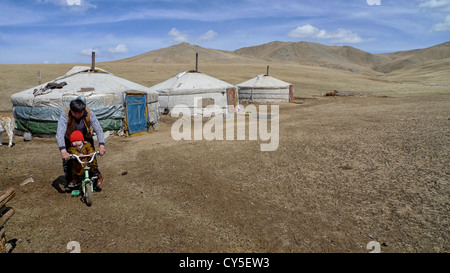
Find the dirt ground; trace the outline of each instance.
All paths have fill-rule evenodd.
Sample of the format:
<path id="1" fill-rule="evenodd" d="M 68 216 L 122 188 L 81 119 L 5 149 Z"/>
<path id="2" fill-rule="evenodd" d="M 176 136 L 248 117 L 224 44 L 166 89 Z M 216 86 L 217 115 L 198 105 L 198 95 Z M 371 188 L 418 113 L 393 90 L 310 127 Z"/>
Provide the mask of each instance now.
<path id="1" fill-rule="evenodd" d="M 0 190 L 12 186 L 16 191 L 16 197 L 7 204 L 17 211 L 5 227 L 8 240 L 15 243 L 14 253 L 69 252 L 67 246 L 70 241 L 78 241 L 82 252 L 266 252 L 274 253 L 299 252 L 369 252 L 367 246 L 370 241 L 379 242 L 382 252 L 450 252 L 449 218 L 450 212 L 450 93 L 432 91 L 394 96 L 368 96 L 334 97 L 312 96 L 296 99 L 296 103 L 280 104 L 279 121 L 279 148 L 272 152 L 259 151 L 263 140 L 227 141 L 174 141 L 171 135 L 171 125 L 177 119 L 162 115 L 159 130 L 133 137 L 110 136 L 107 140 L 107 153 L 99 159 L 100 168 L 105 177 L 103 191 L 94 194 L 93 206 L 88 207 L 77 198 L 63 192 L 61 184 L 63 176 L 60 154 L 54 138 L 36 138 L 26 143 L 21 136 L 14 136 L 14 147 L 0 146 Z M 31 177 L 35 181 L 21 186 L 21 182 Z"/>

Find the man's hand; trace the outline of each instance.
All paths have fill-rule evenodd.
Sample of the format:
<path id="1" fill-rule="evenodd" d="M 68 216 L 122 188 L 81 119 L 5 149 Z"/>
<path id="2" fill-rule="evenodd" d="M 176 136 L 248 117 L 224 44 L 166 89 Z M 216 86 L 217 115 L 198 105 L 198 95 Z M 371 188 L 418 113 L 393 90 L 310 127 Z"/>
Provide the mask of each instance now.
<path id="1" fill-rule="evenodd" d="M 99 151 L 101 156 L 103 156 L 105 153 L 106 152 L 105 147 L 104 145 L 99 145 Z"/>
<path id="2" fill-rule="evenodd" d="M 67 151 L 66 149 L 62 149 L 61 151 L 62 157 L 64 160 L 68 160 L 70 159 L 70 155 Z"/>

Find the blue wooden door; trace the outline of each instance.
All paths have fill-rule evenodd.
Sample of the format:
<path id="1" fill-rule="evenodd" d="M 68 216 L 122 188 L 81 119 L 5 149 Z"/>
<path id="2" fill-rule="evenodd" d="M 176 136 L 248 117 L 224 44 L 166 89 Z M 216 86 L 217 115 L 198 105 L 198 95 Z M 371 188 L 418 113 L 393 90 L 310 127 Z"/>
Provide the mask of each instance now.
<path id="1" fill-rule="evenodd" d="M 130 135 L 141 132 L 147 131 L 147 121 L 148 119 L 146 103 L 146 94 L 131 95 L 127 94 L 125 102 L 126 102 L 126 109 L 128 133 Z"/>

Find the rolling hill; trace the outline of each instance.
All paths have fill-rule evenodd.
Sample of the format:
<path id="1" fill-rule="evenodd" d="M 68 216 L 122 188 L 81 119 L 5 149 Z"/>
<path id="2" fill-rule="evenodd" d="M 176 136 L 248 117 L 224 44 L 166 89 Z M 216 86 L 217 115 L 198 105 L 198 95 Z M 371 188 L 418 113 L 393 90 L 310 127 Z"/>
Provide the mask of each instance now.
<path id="1" fill-rule="evenodd" d="M 198 53 L 201 62 L 229 63 L 236 62 L 262 62 L 263 60 L 250 56 L 241 56 L 231 51 L 227 51 L 205 48 L 184 42 L 179 44 L 164 48 L 152 51 L 128 58 L 122 59 L 114 62 L 144 63 L 195 63 L 196 53 Z"/>
<path id="2" fill-rule="evenodd" d="M 349 46 L 328 46 L 317 43 L 305 42 L 281 42 L 278 41 L 258 46 L 248 47 L 236 50 L 235 52 L 241 55 L 247 56 L 251 56 L 267 60 L 278 62 L 294 62 L 300 64 L 325 66 L 335 68 L 347 68 L 353 66 L 359 66 L 367 68 L 371 68 L 375 65 L 381 65 L 389 61 L 388 57 L 371 54 Z"/>
<path id="3" fill-rule="evenodd" d="M 403 73 L 447 73 L 450 56 L 450 42 L 448 42 L 427 48 L 392 53 L 372 54 L 350 46 L 329 46 L 317 43 L 307 42 L 284 42 L 276 41 L 256 46 L 246 47 L 233 51 L 229 51 L 206 48 L 184 42 L 173 46 L 152 51 L 132 57 L 115 61 L 113 62 L 138 63 L 186 63 L 195 64 L 195 54 L 199 53 L 199 63 L 273 63 L 293 63 L 303 65 L 324 67 L 373 76 Z"/>
<path id="4" fill-rule="evenodd" d="M 444 61 L 450 58 L 450 42 L 446 42 L 438 45 L 427 48 L 407 51 L 403 51 L 392 53 L 380 54 L 378 56 L 387 57 L 389 61 L 384 64 L 379 65 L 374 67 L 375 70 L 385 73 L 387 73 L 407 68 L 416 68 L 420 66 L 428 67 L 433 66 L 437 69 L 441 69 L 442 66 L 440 61 Z"/>

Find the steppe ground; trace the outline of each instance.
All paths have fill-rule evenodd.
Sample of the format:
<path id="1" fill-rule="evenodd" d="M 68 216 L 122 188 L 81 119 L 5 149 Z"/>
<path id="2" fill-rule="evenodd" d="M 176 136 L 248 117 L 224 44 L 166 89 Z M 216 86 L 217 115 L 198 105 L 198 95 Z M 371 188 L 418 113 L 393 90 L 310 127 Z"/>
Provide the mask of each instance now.
<path id="1" fill-rule="evenodd" d="M 14 136 L 14 147 L 0 146 L 0 190 L 13 186 L 17 196 L 8 204 L 17 211 L 6 225 L 6 238 L 17 245 L 12 252 L 68 252 L 67 245 L 70 241 L 79 241 L 82 252 L 370 252 L 366 247 L 370 241 L 379 242 L 382 252 L 449 252 L 450 174 L 450 84 L 446 78 L 436 77 L 431 73 L 417 77 L 411 74 L 367 75 L 318 67 L 274 63 L 270 65 L 272 76 L 294 84 L 295 103 L 280 103 L 279 122 L 279 148 L 272 152 L 261 152 L 260 145 L 266 141 L 175 141 L 171 136 L 171 125 L 177 119 L 163 115 L 158 130 L 134 137 L 110 136 L 107 141 L 107 154 L 98 160 L 106 181 L 102 192 L 94 194 L 93 206 L 87 207 L 77 198 L 63 192 L 60 184 L 63 178 L 60 155 L 54 138 L 35 138 L 30 142 L 24 142 L 22 137 Z M 11 113 L 11 94 L 37 85 L 37 69 L 41 70 L 44 83 L 66 73 L 74 64 L 0 65 L 0 112 Z M 99 63 L 98 66 L 120 76 L 150 87 L 191 66 L 184 65 Z M 265 72 L 265 66 L 254 64 L 201 64 L 200 71 L 233 84 L 238 83 Z M 344 97 L 324 97 L 325 93 L 334 90 L 356 94 Z M 22 182 L 31 176 L 35 182 L 20 186 Z M 251 113 L 247 119 L 255 119 Z"/>

